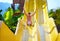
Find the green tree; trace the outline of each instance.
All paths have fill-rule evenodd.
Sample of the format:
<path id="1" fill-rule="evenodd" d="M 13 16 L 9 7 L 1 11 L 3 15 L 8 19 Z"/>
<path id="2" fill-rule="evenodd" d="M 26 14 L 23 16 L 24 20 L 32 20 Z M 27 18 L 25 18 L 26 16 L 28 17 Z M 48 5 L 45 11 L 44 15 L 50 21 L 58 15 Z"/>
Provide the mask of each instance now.
<path id="1" fill-rule="evenodd" d="M 0 20 L 3 20 L 2 13 L 1 15 L 2 10 L 0 10 Z"/>
<path id="2" fill-rule="evenodd" d="M 0 10 L 0 14 L 2 11 L 3 10 Z"/>
<path id="3" fill-rule="evenodd" d="M 60 25 L 60 9 L 57 9 L 55 13 L 56 13 L 56 17 L 55 21 L 57 25 Z"/>
<path id="4" fill-rule="evenodd" d="M 13 9 L 9 7 L 6 12 L 5 12 L 3 16 L 4 18 L 4 20 L 5 22 L 12 31 L 15 32 L 16 26 L 17 26 L 18 18 L 22 18 L 20 17 L 24 15 L 19 14 L 18 16 L 13 16 L 14 12 L 13 14 Z M 15 11 L 18 12 L 20 11 Z"/>
<path id="5" fill-rule="evenodd" d="M 0 13 L 0 20 L 2 20 L 2 15 Z"/>
<path id="6" fill-rule="evenodd" d="M 57 9 L 53 11 L 53 9 L 51 9 L 49 13 L 49 17 L 53 17 L 55 22 L 58 29 L 58 32 L 60 32 L 60 8 Z"/>
<path id="7" fill-rule="evenodd" d="M 49 17 L 53 17 L 57 25 L 60 25 L 60 9 L 56 9 L 54 12 L 52 8 L 49 13 Z"/>
<path id="8" fill-rule="evenodd" d="M 11 23 L 12 25 L 12 20 L 13 12 L 12 8 L 9 7 L 6 12 L 5 12 L 3 16 L 4 18 L 5 23 L 6 23 L 11 30 L 14 30 L 11 28 L 14 28 L 10 26 L 12 26 Z"/>

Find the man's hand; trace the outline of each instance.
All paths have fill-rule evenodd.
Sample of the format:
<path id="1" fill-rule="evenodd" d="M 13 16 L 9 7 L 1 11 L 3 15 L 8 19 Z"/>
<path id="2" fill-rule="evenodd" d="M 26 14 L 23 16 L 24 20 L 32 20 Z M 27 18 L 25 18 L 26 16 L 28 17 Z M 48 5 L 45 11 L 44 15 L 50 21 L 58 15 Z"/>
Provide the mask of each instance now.
<path id="1" fill-rule="evenodd" d="M 32 15 L 32 16 L 35 15 L 36 11 L 36 9 L 33 14 Z"/>
<path id="2" fill-rule="evenodd" d="M 27 17 L 27 14 L 24 8 L 24 13 Z"/>

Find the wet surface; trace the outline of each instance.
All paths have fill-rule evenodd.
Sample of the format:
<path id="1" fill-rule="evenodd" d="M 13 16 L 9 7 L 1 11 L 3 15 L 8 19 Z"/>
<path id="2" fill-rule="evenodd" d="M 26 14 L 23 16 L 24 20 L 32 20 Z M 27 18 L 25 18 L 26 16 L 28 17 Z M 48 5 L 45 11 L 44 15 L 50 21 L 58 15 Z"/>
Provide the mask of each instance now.
<path id="1" fill-rule="evenodd" d="M 41 41 L 45 41 L 44 33 L 44 29 L 43 26 L 39 26 L 38 28 L 40 33 Z"/>

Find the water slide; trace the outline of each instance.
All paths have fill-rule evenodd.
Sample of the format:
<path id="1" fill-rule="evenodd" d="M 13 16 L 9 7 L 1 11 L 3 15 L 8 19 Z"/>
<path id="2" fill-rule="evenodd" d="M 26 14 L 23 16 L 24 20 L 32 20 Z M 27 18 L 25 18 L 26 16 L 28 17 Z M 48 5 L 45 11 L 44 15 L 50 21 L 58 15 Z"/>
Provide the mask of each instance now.
<path id="1" fill-rule="evenodd" d="M 44 41 L 60 41 L 60 34 L 57 32 L 55 24 L 53 19 L 48 17 L 47 8 L 46 2 L 41 0 L 36 1 L 38 0 L 25 0 L 25 4 L 24 7 L 27 13 L 30 12 L 32 13 L 36 10 L 36 14 L 33 16 L 32 17 L 32 21 L 34 25 L 35 26 L 27 26 L 26 23 L 26 19 L 27 19 L 25 14 L 21 20 L 19 18 L 18 22 L 15 34 L 8 28 L 4 22 L 0 21 L 0 41 L 42 41 L 40 35 L 41 37 L 40 33 L 41 35 L 40 30 L 37 29 L 39 29 L 38 26 L 38 25 L 42 25 L 44 29 L 45 32 L 44 33 L 45 36 L 42 36 L 46 38 L 45 39 Z M 42 12 L 43 10 L 43 14 Z M 43 8 L 42 9 L 42 7 L 43 7 Z M 36 9 L 37 8 L 37 11 Z"/>
<path id="2" fill-rule="evenodd" d="M 25 41 L 38 41 L 39 40 L 40 41 L 40 36 L 39 35 L 40 35 L 37 29 L 38 25 L 37 21 L 36 20 L 35 16 L 32 16 L 32 22 L 34 26 L 33 28 L 33 26 L 29 26 L 26 24 L 27 20 L 26 15 L 24 15 L 24 16 L 20 22 L 21 27 L 22 25 L 25 27 L 22 27 L 24 30 L 20 30 L 24 32 L 23 33 L 22 37 L 23 35 L 22 39 L 23 41 L 27 40 Z M 32 0 L 25 0 L 25 4 L 24 7 L 27 13 L 29 12 L 34 13 L 36 10 L 36 1 Z M 18 32 L 16 30 L 16 36 Z M 31 6 L 31 4 L 32 4 L 32 5 Z M 34 21 L 35 21 L 35 22 L 34 23 Z M 18 23 L 19 23 L 19 22 L 18 21 Z M 18 30 L 18 27 L 17 28 Z M 20 28 L 19 27 L 19 29 L 20 29 Z M 38 36 L 37 34 L 38 33 Z M 24 37 L 25 37 L 25 38 L 24 39 Z M 22 23 L 23 23 L 23 24 L 22 24 Z"/>

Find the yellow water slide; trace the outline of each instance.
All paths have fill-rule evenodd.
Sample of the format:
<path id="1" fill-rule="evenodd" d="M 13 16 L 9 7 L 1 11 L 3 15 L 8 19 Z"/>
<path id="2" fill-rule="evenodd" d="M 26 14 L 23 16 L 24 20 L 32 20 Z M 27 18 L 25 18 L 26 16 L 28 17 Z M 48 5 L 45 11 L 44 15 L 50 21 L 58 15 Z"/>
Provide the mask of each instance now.
<path id="1" fill-rule="evenodd" d="M 53 19 L 48 17 L 47 5 L 47 1 L 45 0 L 25 0 L 25 2 L 24 7 L 27 13 L 30 12 L 32 13 L 36 11 L 35 15 L 33 16 L 32 17 L 32 22 L 34 26 L 28 26 L 26 23 L 27 19 L 25 14 L 21 20 L 19 18 L 18 22 L 15 34 L 8 28 L 4 22 L 0 21 L 0 41 L 42 41 L 40 35 L 41 34 L 39 30 L 38 29 L 38 25 L 42 26 L 40 25 L 42 25 L 44 30 L 44 35 L 46 35 L 42 37 L 45 37 L 45 41 L 60 41 L 60 34 L 58 33 Z"/>
<path id="2" fill-rule="evenodd" d="M 16 37 L 12 31 L 7 27 L 9 26 L 5 26 L 7 25 L 2 21 L 0 21 L 0 41 L 17 41 Z"/>
<path id="3" fill-rule="evenodd" d="M 27 38 L 27 41 L 36 41 L 39 40 L 40 41 L 40 37 L 38 37 L 38 35 L 41 35 L 39 34 L 39 31 L 37 36 L 37 26 L 38 26 L 38 23 L 36 22 L 36 19 L 35 16 L 32 16 L 32 22 L 34 26 L 28 26 L 26 23 L 27 21 L 26 15 L 24 15 L 24 17 L 22 18 L 21 22 L 22 22 L 24 27 L 21 27 L 24 28 L 24 30 L 27 30 L 28 32 L 27 33 L 29 34 L 27 36 L 28 38 Z M 25 4 L 24 4 L 24 7 L 26 11 L 28 13 L 28 12 L 34 13 L 36 9 L 36 1 L 35 0 L 25 0 Z M 24 37 L 21 37 L 24 38 Z M 25 36 L 23 35 L 23 36 Z M 35 22 L 34 21 L 35 21 Z M 21 30 L 22 31 L 22 30 Z M 24 33 L 24 32 L 23 32 Z"/>

